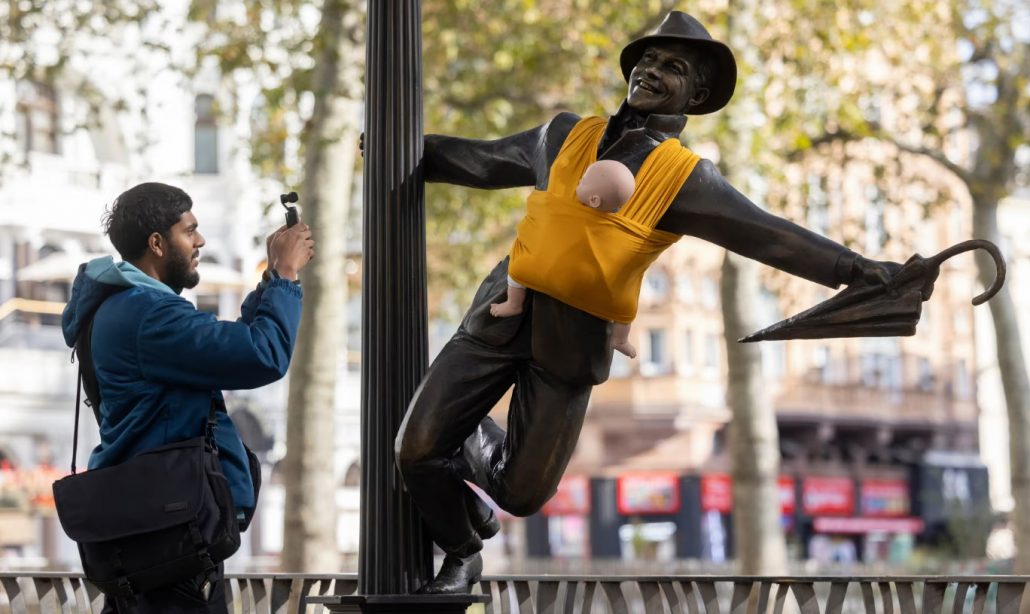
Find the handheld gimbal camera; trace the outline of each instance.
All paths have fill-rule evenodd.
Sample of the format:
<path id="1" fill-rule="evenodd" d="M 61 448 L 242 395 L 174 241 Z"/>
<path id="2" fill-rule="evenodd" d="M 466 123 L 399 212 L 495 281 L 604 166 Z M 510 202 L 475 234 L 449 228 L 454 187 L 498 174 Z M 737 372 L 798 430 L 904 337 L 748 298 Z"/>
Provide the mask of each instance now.
<path id="1" fill-rule="evenodd" d="M 285 216 L 287 228 L 291 227 L 298 223 L 299 219 L 299 215 L 297 207 L 287 205 L 287 203 L 294 203 L 298 202 L 298 194 L 295 192 L 288 192 L 290 193 L 280 195 L 280 201 L 286 210 Z"/>

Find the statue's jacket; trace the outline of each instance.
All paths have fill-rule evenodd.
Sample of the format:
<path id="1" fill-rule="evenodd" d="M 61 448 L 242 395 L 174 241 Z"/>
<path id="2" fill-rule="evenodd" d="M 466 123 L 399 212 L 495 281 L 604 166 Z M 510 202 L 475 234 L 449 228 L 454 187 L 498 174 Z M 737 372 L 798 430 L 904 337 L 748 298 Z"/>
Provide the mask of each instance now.
<path id="1" fill-rule="evenodd" d="M 687 171 L 678 192 L 655 226 L 660 232 L 697 237 L 794 275 L 834 288 L 850 282 L 856 253 L 831 240 L 763 210 L 730 185 L 710 160 L 701 159 Z M 496 347 L 518 342 L 523 324 L 528 320 L 532 359 L 541 367 L 570 384 L 597 384 L 607 380 L 612 354 L 610 342 L 611 322 L 539 292 L 533 292 L 521 317 L 495 318 L 489 314 L 489 304 L 503 301 L 507 287 L 508 258 L 498 264 L 481 284 L 459 332 Z M 424 170 L 425 180 L 487 189 L 532 186 L 538 191 L 547 191 L 552 167 L 566 139 L 581 118 L 573 113 L 561 113 L 544 125 L 500 139 L 487 141 L 428 134 L 425 141 Z M 668 139 L 677 139 L 686 122 L 685 115 L 640 115 L 624 103 L 617 114 L 610 118 L 598 148 L 597 159 L 612 159 L 621 162 L 637 175 L 653 150 Z"/>

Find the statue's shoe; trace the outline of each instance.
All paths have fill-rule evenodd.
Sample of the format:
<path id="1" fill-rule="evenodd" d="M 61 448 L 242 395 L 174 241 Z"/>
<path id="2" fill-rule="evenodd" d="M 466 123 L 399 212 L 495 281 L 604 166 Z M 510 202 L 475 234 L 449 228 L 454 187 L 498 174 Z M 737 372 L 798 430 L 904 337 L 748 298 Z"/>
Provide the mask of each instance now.
<path id="1" fill-rule="evenodd" d="M 489 509 L 489 515 L 487 519 L 475 527 L 475 531 L 479 535 L 481 539 L 489 539 L 498 533 L 501 527 L 500 523 L 493 511 Z"/>
<path id="2" fill-rule="evenodd" d="M 481 579 L 483 566 L 481 554 L 477 552 L 467 557 L 460 557 L 450 554 L 446 555 L 440 570 L 435 578 L 417 591 L 421 594 L 441 594 L 470 593 L 472 588 Z"/>

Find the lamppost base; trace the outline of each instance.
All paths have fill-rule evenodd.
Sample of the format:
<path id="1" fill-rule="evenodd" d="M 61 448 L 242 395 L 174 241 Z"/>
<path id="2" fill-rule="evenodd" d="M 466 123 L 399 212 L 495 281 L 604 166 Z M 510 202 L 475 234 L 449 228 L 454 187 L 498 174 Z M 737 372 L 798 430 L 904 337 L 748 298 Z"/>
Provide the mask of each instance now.
<path id="1" fill-rule="evenodd" d="M 464 614 L 471 604 L 490 603 L 491 599 L 489 595 L 456 594 L 435 594 L 431 595 L 327 595 L 305 597 L 304 605 L 322 605 L 330 612 L 355 613 L 397 613 Z"/>

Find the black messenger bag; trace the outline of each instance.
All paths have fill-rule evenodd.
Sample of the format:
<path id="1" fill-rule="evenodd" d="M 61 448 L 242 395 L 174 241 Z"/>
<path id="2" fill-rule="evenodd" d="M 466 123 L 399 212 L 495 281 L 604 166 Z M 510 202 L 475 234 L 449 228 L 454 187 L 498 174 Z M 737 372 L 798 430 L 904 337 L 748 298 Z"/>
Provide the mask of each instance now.
<path id="1" fill-rule="evenodd" d="M 213 402 L 209 412 L 204 436 L 170 444 L 140 454 L 119 465 L 77 473 L 75 468 L 80 398 L 85 370 L 89 378 L 93 373 L 88 341 L 91 325 L 85 330 L 86 344 L 76 343 L 80 368 L 77 394 L 71 475 L 55 482 L 53 490 L 58 517 L 66 534 L 77 543 L 85 577 L 107 595 L 126 597 L 190 579 L 210 570 L 237 551 L 240 545 L 240 529 L 228 482 L 222 471 L 214 438 L 216 407 Z M 95 415 L 100 411 L 95 379 L 86 390 Z"/>
<path id="2" fill-rule="evenodd" d="M 65 533 L 77 543 L 85 576 L 103 592 L 113 596 L 127 596 L 183 581 L 213 569 L 240 547 L 239 527 L 228 483 L 221 470 L 217 456 L 206 437 L 198 437 L 145 452 L 122 464 L 72 475 L 55 482 L 53 488 L 58 515 Z"/>

